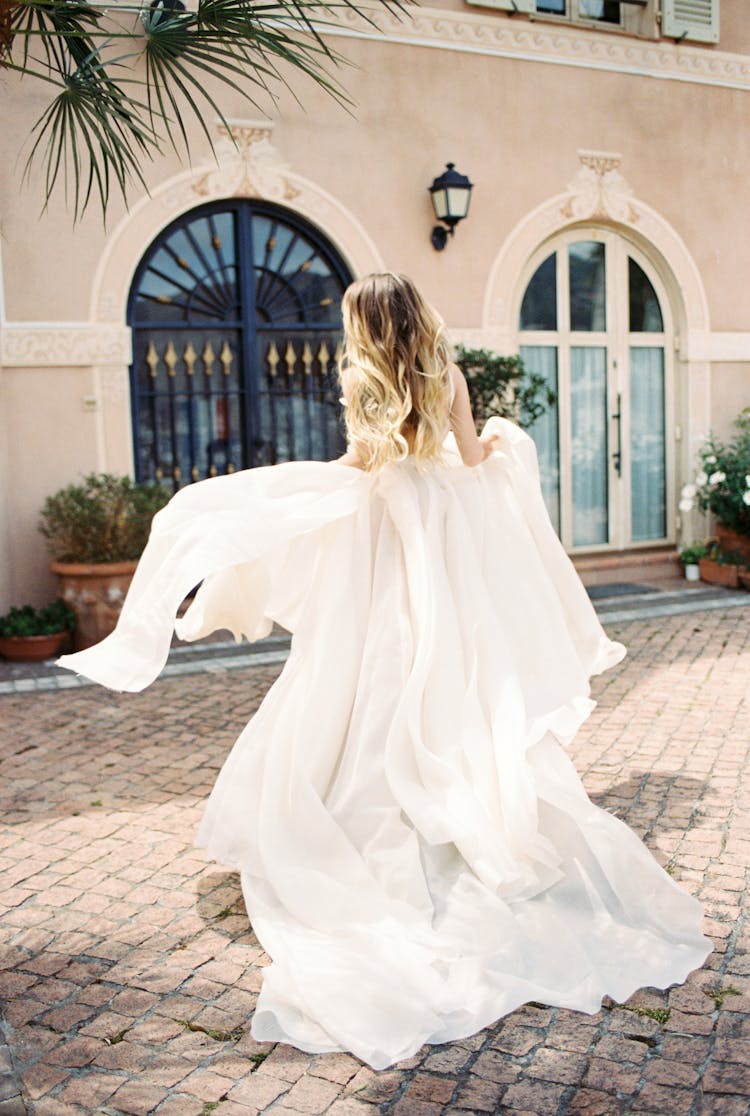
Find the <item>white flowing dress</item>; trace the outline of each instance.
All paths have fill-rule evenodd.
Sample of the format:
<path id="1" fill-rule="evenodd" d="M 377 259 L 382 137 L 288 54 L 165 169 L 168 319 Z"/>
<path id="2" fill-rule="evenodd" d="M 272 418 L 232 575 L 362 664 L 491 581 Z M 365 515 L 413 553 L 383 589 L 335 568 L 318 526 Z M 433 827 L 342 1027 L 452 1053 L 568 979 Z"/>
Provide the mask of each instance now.
<path id="1" fill-rule="evenodd" d="M 96 647 L 61 659 L 61 664 L 116 690 L 140 690 L 155 678 L 166 660 L 173 631 L 192 640 L 223 627 L 252 641 L 269 633 L 274 620 L 293 632 L 290 659 L 230 753 L 208 802 L 197 840 L 213 858 L 239 871 L 250 922 L 273 963 L 266 969 L 250 1032 L 258 1039 L 290 1043 L 308 1052 L 349 1050 L 378 1070 L 413 1054 L 420 1046 L 468 1036 L 529 1000 L 595 1013 L 605 993 L 621 1002 L 642 986 L 667 987 L 700 966 L 713 947 L 701 931 L 702 906 L 670 878 L 627 825 L 590 801 L 565 750 L 593 708 L 589 677 L 617 664 L 627 651 L 607 637 L 546 513 L 534 445 L 528 435 L 508 420 L 491 418 L 482 434 L 499 436 L 498 447 L 479 467 L 463 466 L 452 435 L 446 437 L 444 462 L 421 472 L 410 457 L 373 475 L 339 463 L 293 462 L 212 479 L 182 489 L 157 516 L 115 632 Z M 174 621 L 186 593 L 202 583 L 184 618 Z"/>

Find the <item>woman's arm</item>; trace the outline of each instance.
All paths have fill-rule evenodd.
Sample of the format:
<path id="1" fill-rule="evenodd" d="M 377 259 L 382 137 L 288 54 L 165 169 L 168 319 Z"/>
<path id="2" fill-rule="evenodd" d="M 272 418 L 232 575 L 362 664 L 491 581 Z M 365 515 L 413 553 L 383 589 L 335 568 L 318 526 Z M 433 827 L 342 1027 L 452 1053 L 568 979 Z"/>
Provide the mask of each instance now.
<path id="1" fill-rule="evenodd" d="M 482 463 L 492 451 L 494 439 L 483 440 L 477 436 L 472 413 L 468 388 L 462 372 L 456 364 L 450 363 L 449 370 L 454 387 L 454 397 L 450 415 L 451 426 L 463 463 L 470 466 L 475 466 Z"/>

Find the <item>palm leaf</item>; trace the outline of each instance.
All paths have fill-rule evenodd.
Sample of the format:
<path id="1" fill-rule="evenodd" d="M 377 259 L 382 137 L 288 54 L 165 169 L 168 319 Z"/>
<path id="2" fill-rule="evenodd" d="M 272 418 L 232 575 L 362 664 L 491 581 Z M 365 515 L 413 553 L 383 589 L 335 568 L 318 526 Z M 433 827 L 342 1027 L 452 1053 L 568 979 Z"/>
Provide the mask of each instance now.
<path id="1" fill-rule="evenodd" d="M 96 195 L 105 218 L 113 184 L 125 200 L 134 184 L 146 190 L 143 163 L 158 154 L 165 139 L 176 149 L 178 141 L 190 153 L 185 111 L 192 115 L 214 149 L 205 114 L 208 108 L 228 127 L 217 94 L 208 90 L 207 83 L 218 83 L 260 109 L 256 96 L 275 98 L 278 86 L 293 90 L 289 72 L 305 74 L 346 108 L 351 103 L 344 89 L 328 72 L 346 61 L 323 37 L 341 10 L 355 11 L 373 27 L 373 19 L 352 0 L 199 0 L 196 11 L 173 10 L 158 6 L 119 5 L 110 13 L 101 0 L 19 0 L 4 24 L 0 18 L 0 65 L 51 84 L 57 92 L 32 131 L 32 147 L 24 170 L 27 178 L 38 161 L 44 166 L 45 206 L 62 179 L 70 194 L 74 220 L 81 216 Z M 402 0 L 379 0 L 383 7 L 397 14 L 406 11 Z M 117 57 L 112 57 L 114 43 L 124 40 L 128 47 Z M 124 14 L 140 14 L 132 28 L 122 24 Z M 145 78 L 132 77 L 132 70 L 143 61 Z"/>

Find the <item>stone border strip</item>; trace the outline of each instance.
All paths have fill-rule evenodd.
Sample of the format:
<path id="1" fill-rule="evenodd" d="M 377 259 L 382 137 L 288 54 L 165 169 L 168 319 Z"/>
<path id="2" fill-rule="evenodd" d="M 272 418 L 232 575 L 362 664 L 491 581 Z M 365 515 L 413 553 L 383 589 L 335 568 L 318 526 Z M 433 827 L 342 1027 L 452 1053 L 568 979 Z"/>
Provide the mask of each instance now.
<path id="1" fill-rule="evenodd" d="M 206 673 L 216 673 L 285 662 L 289 654 L 288 642 L 276 638 L 272 649 L 245 650 L 239 653 L 223 654 L 240 646 L 232 641 L 207 644 L 204 649 L 183 645 L 173 648 L 170 654 L 170 659 L 159 677 L 168 678 Z M 613 607 L 614 598 L 594 602 L 601 621 L 607 624 L 624 621 L 640 620 L 706 611 L 733 609 L 740 607 L 750 607 L 750 593 L 728 593 L 717 596 L 705 596 L 698 590 L 687 599 L 684 593 L 664 594 L 659 602 L 655 601 L 652 594 L 639 594 L 628 599 L 647 601 L 642 607 L 622 608 L 622 599 L 617 600 L 619 607 Z M 61 670 L 49 675 L 0 681 L 0 696 L 12 694 L 50 692 L 96 685 L 87 679 Z"/>

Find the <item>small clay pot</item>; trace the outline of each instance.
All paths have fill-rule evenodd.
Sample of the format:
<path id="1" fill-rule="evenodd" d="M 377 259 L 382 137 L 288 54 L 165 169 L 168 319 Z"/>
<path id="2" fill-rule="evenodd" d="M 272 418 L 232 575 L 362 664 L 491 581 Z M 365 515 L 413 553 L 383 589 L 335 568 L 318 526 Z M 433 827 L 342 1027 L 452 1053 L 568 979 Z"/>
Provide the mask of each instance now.
<path id="1" fill-rule="evenodd" d="M 731 588 L 738 588 L 740 583 L 739 578 L 740 567 L 732 564 L 722 564 L 710 558 L 701 558 L 700 563 L 700 576 L 703 581 Z"/>
<path id="2" fill-rule="evenodd" d="M 11 661 L 42 661 L 56 656 L 60 649 L 67 633 L 65 630 L 61 632 L 43 635 L 29 636 L 12 636 L 0 637 L 0 655 Z"/>

